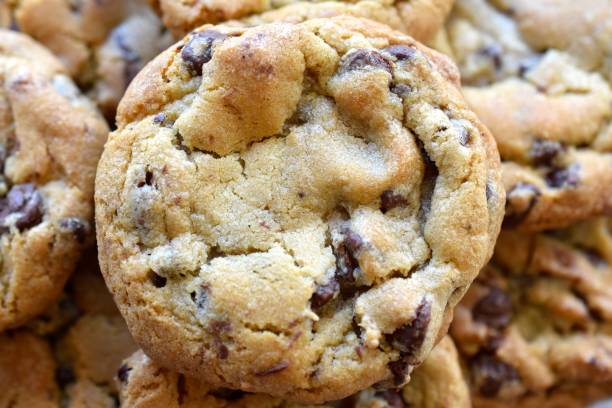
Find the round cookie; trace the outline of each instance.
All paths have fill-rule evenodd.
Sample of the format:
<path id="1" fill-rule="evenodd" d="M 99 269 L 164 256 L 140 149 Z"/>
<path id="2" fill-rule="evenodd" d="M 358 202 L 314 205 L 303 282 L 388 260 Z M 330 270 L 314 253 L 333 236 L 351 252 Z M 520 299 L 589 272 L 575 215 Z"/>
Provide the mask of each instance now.
<path id="1" fill-rule="evenodd" d="M 120 390 L 121 406 L 125 408 L 158 407 L 172 408 L 182 406 L 238 408 L 301 408 L 314 407 L 291 402 L 260 394 L 250 394 L 239 391 L 226 389 L 211 389 L 198 381 L 160 367 L 139 350 L 123 363 L 117 374 Z M 322 408 L 340 407 L 345 408 L 430 408 L 446 407 L 463 408 L 471 407 L 469 390 L 462 373 L 456 349 L 450 337 L 445 337 L 432 351 L 426 360 L 412 374 L 411 382 L 402 389 L 378 391 L 371 389 L 365 390 L 343 400 L 316 406 Z"/>
<path id="2" fill-rule="evenodd" d="M 218 23 L 236 19 L 244 19 L 243 22 L 249 24 L 258 24 L 281 21 L 292 22 L 300 22 L 308 19 L 346 15 L 371 19 L 388 25 L 395 29 L 405 32 L 420 41 L 428 42 L 443 24 L 455 0 L 349 0 L 333 1 L 311 0 L 240 0 L 229 2 L 222 0 L 209 2 L 170 0 L 150 0 L 160 13 L 166 26 L 179 38 L 201 25 L 208 23 Z"/>
<path id="3" fill-rule="evenodd" d="M 456 309 L 451 331 L 469 370 L 476 406 L 551 406 L 584 407 L 589 401 L 611 396 L 612 381 L 612 239 L 610 219 L 599 219 L 564 230 L 541 234 L 503 231 L 500 236 L 492 262 L 479 276 Z"/>
<path id="4" fill-rule="evenodd" d="M 81 0 L 77 2 L 69 0 L 22 0 L 12 5 L 16 28 L 38 40 L 58 56 L 77 83 L 98 105 L 109 120 L 114 119 L 116 107 L 128 84 L 135 75 L 146 63 L 171 44 L 170 36 L 166 31 L 152 9 L 147 5 L 145 0 Z"/>
<path id="5" fill-rule="evenodd" d="M 66 280 L 74 268 L 81 251 L 93 240 L 93 192 L 95 171 L 109 128 L 89 100 L 81 96 L 61 65 L 49 52 L 26 36 L 8 31 L 0 31 L 0 68 L 2 76 L 0 91 L 0 163 L 2 167 L 0 180 L 0 331 L 18 326 L 45 310 L 59 298 Z"/>
<path id="6" fill-rule="evenodd" d="M 82 286 L 80 281 L 71 278 L 65 298 L 47 313 L 29 324 L 26 328 L 7 332 L 0 336 L 0 407 L 64 407 L 71 408 L 90 407 L 111 408 L 116 406 L 118 391 L 113 377 L 122 360 L 134 352 L 136 348 L 124 322 L 116 308 L 101 312 L 99 305 L 110 301 L 110 295 L 105 288 L 100 274 L 94 270 L 79 269 L 74 276 L 88 275 L 87 279 L 91 286 Z M 96 305 L 80 309 L 78 299 L 72 294 L 77 292 L 89 292 L 84 296 L 90 299 L 97 298 Z"/>
<path id="7" fill-rule="evenodd" d="M 489 256 L 501 222 L 504 197 L 499 178 L 498 156 L 489 133 L 466 107 L 457 88 L 452 63 L 404 35 L 367 20 L 343 17 L 292 24 L 271 24 L 252 28 L 203 26 L 158 57 L 137 76 L 120 105 L 117 130 L 110 137 L 98 169 L 96 189 L 98 243 L 103 274 L 135 338 L 144 351 L 161 364 L 218 387 L 237 388 L 311 403 L 341 398 L 378 382 L 380 387 L 401 386 L 414 366 L 419 365 L 446 330 L 453 308 Z"/>
<path id="8" fill-rule="evenodd" d="M 480 0 L 459 0 L 446 27 L 449 48 L 461 71 L 466 100 L 496 138 L 502 160 L 503 175 L 507 193 L 507 203 L 505 225 L 532 231 L 565 227 L 575 222 L 612 213 L 612 91 L 606 77 L 611 78 L 612 10 L 609 0 L 590 0 L 584 3 L 567 0 L 549 0 L 538 2 L 519 0 L 499 2 Z M 577 7 L 588 12 L 575 12 Z"/>

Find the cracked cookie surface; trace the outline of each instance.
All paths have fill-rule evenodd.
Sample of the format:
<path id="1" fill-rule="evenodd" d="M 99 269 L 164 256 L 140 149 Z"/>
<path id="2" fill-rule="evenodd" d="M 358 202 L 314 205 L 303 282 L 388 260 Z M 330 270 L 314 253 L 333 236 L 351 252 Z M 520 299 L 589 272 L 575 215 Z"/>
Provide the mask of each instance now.
<path id="1" fill-rule="evenodd" d="M 564 0 L 529 1 L 525 0 L 490 1 L 482 0 L 458 0 L 446 27 L 448 38 L 448 51 L 458 63 L 462 76 L 465 98 L 496 139 L 502 160 L 503 176 L 508 198 L 505 225 L 532 231 L 564 227 L 579 221 L 612 213 L 612 92 L 610 86 L 612 75 L 612 8 L 609 0 L 591 0 L 583 2 Z"/>
<path id="2" fill-rule="evenodd" d="M 78 84 L 99 107 L 110 121 L 114 118 L 116 107 L 130 81 L 144 65 L 171 44 L 170 36 L 164 28 L 160 20 L 144 0 L 78 0 L 7 0 L 12 16 L 12 26 L 39 41 L 52 51 L 62 61 L 69 73 Z"/>
<path id="3" fill-rule="evenodd" d="M 465 360 L 469 371 L 476 406 L 546 406 L 583 407 L 590 401 L 609 396 L 612 386 L 612 223 L 610 219 L 603 218 L 574 225 L 569 229 L 537 234 L 502 231 L 491 263 L 474 282 L 461 302 L 455 309 L 455 317 L 450 331 Z"/>
<path id="4" fill-rule="evenodd" d="M 93 191 L 96 166 L 108 133 L 108 127 L 91 102 L 81 95 L 59 62 L 45 49 L 24 35 L 2 30 L 0 34 L 0 164 L 2 171 L 0 175 L 0 330 L 17 327 L 43 311 L 57 300 L 83 249 L 93 241 Z"/>
<path id="5" fill-rule="evenodd" d="M 381 388 L 403 385 L 413 366 L 419 365 L 445 331 L 454 306 L 489 256 L 501 222 L 504 194 L 500 182 L 499 159 L 490 135 L 466 106 L 456 86 L 456 73 L 450 61 L 402 34 L 367 20 L 343 17 L 293 24 L 273 24 L 251 28 L 204 26 L 154 60 L 137 77 L 119 106 L 118 130 L 110 136 L 98 170 L 96 189 L 98 243 L 103 274 L 137 342 L 155 361 L 218 387 L 238 388 L 308 402 L 342 398 L 378 382 Z"/>
<path id="6" fill-rule="evenodd" d="M 91 261 L 82 263 L 69 282 L 64 297 L 46 313 L 26 326 L 0 335 L 0 406 L 19 408 L 41 407 L 92 408 L 112 408 L 118 406 L 118 392 L 115 380 L 115 374 L 123 359 L 135 351 L 136 347 L 96 267 L 95 252 Z"/>
<path id="7" fill-rule="evenodd" d="M 197 380 L 185 377 L 175 372 L 159 367 L 140 350 L 124 362 L 118 372 L 120 391 L 121 406 L 125 408 L 172 408 L 182 406 L 198 406 L 212 408 L 304 408 L 311 407 L 330 408 L 334 407 L 351 408 L 431 408 L 444 407 L 467 408 L 471 406 L 468 386 L 461 371 L 456 349 L 450 337 L 445 337 L 432 351 L 425 361 L 412 374 L 411 382 L 399 390 L 365 390 L 343 400 L 316 406 L 299 404 L 264 395 L 251 394 L 229 389 L 211 389 Z"/>
<path id="8" fill-rule="evenodd" d="M 208 1 L 192 0 L 188 1 L 172 0 L 150 0 L 160 13 L 165 24 L 175 35 L 179 37 L 205 23 L 214 24 L 239 19 L 248 24 L 260 24 L 278 21 L 299 22 L 309 19 L 345 15 L 372 19 L 406 33 L 423 42 L 429 41 L 441 26 L 451 9 L 454 0 L 344 0 L 338 1 L 304 0 L 240 0 L 229 2 L 224 0 Z"/>

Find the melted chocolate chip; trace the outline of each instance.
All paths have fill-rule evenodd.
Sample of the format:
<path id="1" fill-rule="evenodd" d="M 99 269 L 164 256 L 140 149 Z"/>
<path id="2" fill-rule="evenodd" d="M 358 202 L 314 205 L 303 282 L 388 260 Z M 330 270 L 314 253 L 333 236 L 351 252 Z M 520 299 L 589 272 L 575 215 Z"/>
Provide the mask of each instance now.
<path id="1" fill-rule="evenodd" d="M 547 173 L 545 177 L 547 185 L 553 188 L 574 187 L 578 184 L 580 179 L 579 175 L 580 167 L 578 164 L 573 164 L 568 167 L 563 169 L 557 168 L 552 169 Z"/>
<path id="2" fill-rule="evenodd" d="M 208 392 L 209 394 L 215 397 L 228 401 L 234 401 L 238 400 L 249 394 L 243 391 L 239 390 L 234 390 L 226 388 L 221 388 L 216 390 Z"/>
<path id="3" fill-rule="evenodd" d="M 480 54 L 491 59 L 496 70 L 500 70 L 502 66 L 503 61 L 502 60 L 502 48 L 497 44 L 491 44 L 479 50 L 479 54 Z"/>
<path id="4" fill-rule="evenodd" d="M 43 216 L 42 208 L 43 204 L 42 198 L 35 185 L 30 183 L 25 184 L 18 184 L 13 186 L 6 197 L 0 200 L 0 224 L 7 228 L 6 221 L 9 216 L 16 216 L 14 219 L 15 226 L 21 231 L 39 224 L 42 220 Z"/>
<path id="5" fill-rule="evenodd" d="M 133 369 L 125 364 L 122 364 L 119 369 L 117 373 L 117 377 L 122 383 L 126 383 L 127 382 L 129 377 L 129 372 Z"/>
<path id="6" fill-rule="evenodd" d="M 327 284 L 318 286 L 317 287 L 311 298 L 311 308 L 314 310 L 318 310 L 333 299 L 340 290 L 340 286 L 336 279 L 332 278 Z"/>
<path id="7" fill-rule="evenodd" d="M 392 209 L 400 207 L 405 207 L 408 203 L 406 199 L 402 195 L 394 193 L 392 190 L 385 190 L 382 194 L 380 198 L 381 202 L 380 207 L 382 213 L 385 213 Z"/>
<path id="8" fill-rule="evenodd" d="M 198 32 L 192 35 L 188 43 L 183 48 L 181 51 L 181 56 L 189 71 L 196 75 L 202 75 L 202 66 L 211 60 L 213 52 L 213 46 L 215 42 L 224 40 L 227 36 L 219 32 L 212 30 L 207 30 L 202 32 Z"/>
<path id="9" fill-rule="evenodd" d="M 63 388 L 76 381 L 76 376 L 73 369 L 71 367 L 64 365 L 60 365 L 56 370 L 55 374 L 56 380 L 59 386 Z"/>
<path id="10" fill-rule="evenodd" d="M 400 360 L 388 363 L 388 367 L 393 375 L 393 384 L 397 387 L 401 386 L 405 381 L 410 369 L 410 365 L 405 360 L 401 359 Z"/>
<path id="11" fill-rule="evenodd" d="M 560 143 L 561 142 L 548 140 L 536 139 L 532 145 L 529 154 L 531 160 L 535 165 L 550 166 L 553 162 L 556 157 L 560 154 L 566 150 L 565 146 Z"/>
<path id="12" fill-rule="evenodd" d="M 386 389 L 388 390 L 376 391 L 375 396 L 384 400 L 387 402 L 389 408 L 408 408 L 402 397 L 399 390 L 395 389 Z"/>
<path id="13" fill-rule="evenodd" d="M 356 256 L 363 245 L 363 241 L 359 235 L 348 229 L 344 232 L 345 238 L 338 246 L 335 250 L 336 260 L 336 279 L 340 285 L 341 293 L 346 297 L 350 297 L 356 292 L 356 286 L 355 273 L 359 268 L 359 264 Z"/>
<path id="14" fill-rule="evenodd" d="M 406 356 L 411 357 L 418 351 L 422 344 L 427 333 L 427 328 L 430 321 L 431 313 L 431 303 L 425 300 L 424 299 L 417 309 L 415 317 L 411 322 L 399 328 L 390 335 L 386 336 L 388 341 L 393 347 L 401 352 Z"/>
<path id="15" fill-rule="evenodd" d="M 266 376 L 274 374 L 284 370 L 289 367 L 289 363 L 284 361 L 281 361 L 273 366 L 261 371 L 255 373 L 255 376 L 262 377 L 262 376 Z"/>
<path id="16" fill-rule="evenodd" d="M 347 72 L 369 67 L 380 68 L 392 73 L 392 63 L 383 55 L 379 51 L 371 49 L 356 49 L 348 54 L 342 63 L 340 72 Z"/>
<path id="17" fill-rule="evenodd" d="M 152 284 L 157 288 L 163 288 L 166 284 L 168 279 L 164 277 L 159 275 L 154 272 L 150 272 L 150 279 Z"/>
<path id="18" fill-rule="evenodd" d="M 412 59 L 415 55 L 417 51 L 415 48 L 401 44 L 396 44 L 383 49 L 386 52 L 390 54 L 395 57 L 398 61 L 402 61 Z"/>
<path id="19" fill-rule="evenodd" d="M 470 365 L 474 381 L 479 391 L 483 396 L 491 398 L 496 396 L 504 383 L 518 379 L 518 374 L 513 367 L 498 359 L 494 354 L 486 352 L 480 352 L 470 360 Z"/>
<path id="20" fill-rule="evenodd" d="M 83 244 L 88 236 L 89 228 L 87 221 L 81 219 L 77 217 L 68 217 L 60 220 L 59 225 L 61 229 L 71 232 L 77 241 L 79 243 Z"/>
<path id="21" fill-rule="evenodd" d="M 511 319 L 512 313 L 512 303 L 510 297 L 501 289 L 497 287 L 491 287 L 488 294 L 479 300 L 473 309 L 473 315 L 475 320 L 483 323 L 495 329 L 502 329 L 508 325 Z"/>
<path id="22" fill-rule="evenodd" d="M 506 212 L 503 224 L 504 227 L 514 227 L 520 224 L 528 215 L 531 210 L 535 205 L 541 193 L 537 187 L 533 185 L 520 182 L 510 189 L 507 194 L 506 207 Z"/>

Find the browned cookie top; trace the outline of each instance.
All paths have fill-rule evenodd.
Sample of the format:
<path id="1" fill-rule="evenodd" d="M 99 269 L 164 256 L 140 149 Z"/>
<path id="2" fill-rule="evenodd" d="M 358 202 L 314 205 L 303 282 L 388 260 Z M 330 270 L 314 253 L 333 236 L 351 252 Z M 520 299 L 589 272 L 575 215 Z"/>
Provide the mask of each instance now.
<path id="1" fill-rule="evenodd" d="M 6 31 L 0 31 L 0 187 L 0 331 L 22 324 L 51 305 L 58 297 L 82 250 L 93 236 L 93 193 L 95 169 L 109 130 L 103 119 L 67 76 L 61 64 L 45 49 L 24 35 Z"/>
<path id="2" fill-rule="evenodd" d="M 149 0 L 160 13 L 166 26 L 179 38 L 199 26 L 208 23 L 218 23 L 238 19 L 248 24 L 258 24 L 275 21 L 300 22 L 307 19 L 345 15 L 367 18 L 387 24 L 393 28 L 409 34 L 420 41 L 429 41 L 442 25 L 452 6 L 454 0 L 344 0 L 336 1 L 314 0 L 236 0 L 232 1 L 220 0 L 207 1 L 195 0 Z"/>
<path id="3" fill-rule="evenodd" d="M 498 399 L 500 406 L 514 406 L 518 403 L 533 407 L 549 398 L 560 406 L 583 406 L 589 400 L 609 395 L 612 385 L 612 226 L 610 219 L 599 219 L 547 234 L 529 234 L 514 232 L 502 232 L 495 251 L 494 260 L 471 287 L 455 311 L 451 332 L 467 362 L 476 399 L 480 406 L 490 406 L 492 398 Z"/>
<path id="4" fill-rule="evenodd" d="M 83 90 L 94 100 L 109 119 L 114 119 L 115 109 L 129 82 L 142 67 L 171 43 L 170 38 L 152 9 L 147 5 L 145 0 L 17 0 L 7 0 L 11 10 L 14 28 L 28 34 L 46 46 L 62 61 L 69 73 Z"/>
<path id="5" fill-rule="evenodd" d="M 445 330 L 453 307 L 490 254 L 499 227 L 504 199 L 499 179 L 498 157 L 489 134 L 466 107 L 456 86 L 453 65 L 445 58 L 401 34 L 370 21 L 347 17 L 245 28 L 204 26 L 148 64 L 130 87 L 119 108 L 118 130 L 111 135 L 99 168 L 97 182 L 98 241 L 103 272 L 137 341 L 155 360 L 219 387 L 232 387 L 310 402 L 341 398 L 380 381 L 380 386 L 400 386 L 413 367 L 421 363 Z"/>
<path id="6" fill-rule="evenodd" d="M 539 230 L 563 227 L 577 221 L 612 213 L 612 93 L 609 82 L 612 77 L 612 6 L 609 0 L 591 0 L 580 2 L 569 0 L 532 1 L 528 0 L 489 1 L 483 0 L 459 0 L 446 27 L 449 49 L 461 69 L 465 97 L 470 105 L 496 138 L 503 163 L 504 182 L 508 197 L 505 225 L 530 230 Z"/>

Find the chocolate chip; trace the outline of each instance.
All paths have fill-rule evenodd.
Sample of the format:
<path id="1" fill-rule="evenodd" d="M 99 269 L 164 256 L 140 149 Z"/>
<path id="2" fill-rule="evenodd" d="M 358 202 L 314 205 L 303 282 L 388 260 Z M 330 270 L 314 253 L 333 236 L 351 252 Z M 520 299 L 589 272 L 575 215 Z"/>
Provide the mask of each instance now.
<path id="1" fill-rule="evenodd" d="M 575 187 L 579 183 L 580 177 L 579 178 L 580 165 L 576 164 L 573 164 L 568 167 L 563 169 L 557 168 L 552 169 L 547 173 L 545 177 L 547 185 L 553 188 L 571 187 Z"/>
<path id="2" fill-rule="evenodd" d="M 395 389 L 386 389 L 388 390 L 376 391 L 375 396 L 384 400 L 387 402 L 389 408 L 406 408 L 408 407 L 405 403 L 401 395 L 399 390 Z"/>
<path id="3" fill-rule="evenodd" d="M 353 317 L 352 322 L 351 321 L 353 332 L 358 336 L 356 337 L 361 337 L 362 329 L 359 325 L 355 317 Z"/>
<path id="4" fill-rule="evenodd" d="M 488 203 L 494 195 L 494 188 L 491 183 L 490 181 L 487 181 L 485 188 L 486 199 Z"/>
<path id="5" fill-rule="evenodd" d="M 596 267 L 605 267 L 609 264 L 607 262 L 601 254 L 595 250 L 591 249 L 583 249 L 583 251 L 588 259 L 590 263 Z"/>
<path id="6" fill-rule="evenodd" d="M 209 327 L 212 332 L 217 333 L 222 333 L 231 331 L 231 324 L 229 321 L 219 320 L 211 320 L 210 324 L 209 322 Z"/>
<path id="7" fill-rule="evenodd" d="M 415 318 L 409 323 L 397 329 L 391 335 L 387 335 L 387 341 L 392 344 L 393 347 L 403 353 L 403 355 L 412 356 L 417 352 L 423 343 L 424 340 L 427 333 L 427 328 L 430 321 L 431 313 L 431 306 L 430 302 L 423 300 L 416 310 Z"/>
<path id="8" fill-rule="evenodd" d="M 133 369 L 125 364 L 122 364 L 119 369 L 117 373 L 117 377 L 122 383 L 126 383 L 127 382 L 129 377 L 129 372 Z"/>
<path id="9" fill-rule="evenodd" d="M 401 44 L 396 44 L 383 49 L 386 52 L 390 54 L 400 61 L 408 60 L 414 57 L 417 51 L 415 48 Z"/>
<path id="10" fill-rule="evenodd" d="M 210 30 L 194 33 L 187 44 L 183 48 L 181 51 L 181 56 L 189 71 L 196 75 L 202 75 L 202 66 L 211 60 L 213 52 L 213 46 L 215 42 L 224 40 L 227 36 L 217 31 Z"/>
<path id="11" fill-rule="evenodd" d="M 208 296 L 209 286 L 206 284 L 202 284 L 200 290 L 196 292 L 196 291 L 191 292 L 190 295 L 192 300 L 196 305 L 198 309 L 205 309 L 208 300 Z"/>
<path id="12" fill-rule="evenodd" d="M 79 243 L 83 244 L 88 236 L 89 228 L 89 224 L 88 222 L 77 217 L 67 217 L 60 220 L 59 224 L 60 228 L 68 231 L 72 233 L 77 241 Z"/>
<path id="13" fill-rule="evenodd" d="M 481 351 L 471 359 L 470 364 L 471 370 L 475 385 L 483 396 L 491 398 L 496 396 L 504 383 L 513 381 L 518 379 L 518 374 L 513 367 L 499 360 L 494 354 Z"/>
<path id="14" fill-rule="evenodd" d="M 531 160 L 535 165 L 550 166 L 558 155 L 565 151 L 566 149 L 564 145 L 557 141 L 545 140 L 540 139 L 536 139 L 533 143 L 529 153 Z"/>
<path id="15" fill-rule="evenodd" d="M 497 44 L 491 44 L 486 46 L 478 51 L 479 54 L 491 59 L 496 70 L 500 70 L 502 66 L 503 61 L 502 60 L 502 55 L 503 49 Z"/>
<path id="16" fill-rule="evenodd" d="M 401 359 L 400 360 L 388 363 L 388 367 L 393 375 L 393 384 L 397 387 L 401 386 L 405 381 L 410 369 L 410 365 L 405 360 Z"/>
<path id="17" fill-rule="evenodd" d="M 165 114 L 163 112 L 156 114 L 153 118 L 153 122 L 156 124 L 163 124 L 166 118 Z"/>
<path id="18" fill-rule="evenodd" d="M 346 297 L 350 297 L 356 292 L 356 284 L 355 275 L 359 268 L 359 264 L 356 258 L 357 254 L 363 246 L 363 242 L 360 236 L 352 230 L 348 229 L 344 231 L 345 239 L 339 243 L 337 248 L 335 248 L 336 262 L 336 271 L 335 273 L 336 279 L 340 285 L 341 293 Z"/>
<path id="19" fill-rule="evenodd" d="M 381 202 L 380 207 L 382 213 L 385 213 L 392 209 L 400 207 L 405 207 L 408 203 L 406 199 L 402 195 L 394 193 L 392 190 L 385 190 L 382 194 L 380 198 Z"/>
<path id="20" fill-rule="evenodd" d="M 186 385 L 186 380 L 184 375 L 183 374 L 179 374 L 177 381 L 177 391 L 178 401 L 179 405 L 182 405 L 187 394 Z"/>
<path id="21" fill-rule="evenodd" d="M 453 126 L 453 128 L 457 131 L 459 143 L 463 146 L 467 146 L 471 139 L 470 133 L 464 123 L 464 120 L 454 119 L 449 120 Z"/>
<path id="22" fill-rule="evenodd" d="M 56 369 L 55 374 L 56 380 L 59 386 L 63 388 L 72 383 L 76 382 L 76 376 L 73 369 L 70 367 L 65 365 L 61 365 Z"/>
<path id="23" fill-rule="evenodd" d="M 512 313 L 512 302 L 509 296 L 501 289 L 497 287 L 491 287 L 487 295 L 480 299 L 473 309 L 473 316 L 476 321 L 481 322 L 494 329 L 502 329 L 508 325 L 511 319 Z"/>
<path id="24" fill-rule="evenodd" d="M 219 344 L 218 347 L 218 357 L 221 359 L 227 359 L 229 355 L 229 349 L 223 344 Z"/>
<path id="25" fill-rule="evenodd" d="M 35 185 L 30 183 L 14 185 L 10 190 L 7 196 L 0 201 L 0 224 L 7 227 L 6 223 L 8 216 L 15 216 L 14 221 L 15 226 L 21 231 L 27 228 L 30 228 L 40 223 L 43 217 L 42 208 L 43 203 L 42 198 Z"/>
<path id="26" fill-rule="evenodd" d="M 132 48 L 128 43 L 126 39 L 126 34 L 123 30 L 119 29 L 112 32 L 111 39 L 117 46 L 125 63 L 124 70 L 124 77 L 126 86 L 129 84 L 140 70 L 141 66 L 141 58 L 137 51 Z"/>
<path id="27" fill-rule="evenodd" d="M 340 286 L 336 279 L 331 278 L 327 284 L 318 286 L 312 296 L 310 301 L 312 310 L 318 310 L 333 299 L 340 290 Z"/>
<path id="28" fill-rule="evenodd" d="M 412 87 L 406 84 L 394 84 L 392 83 L 390 87 L 390 91 L 395 94 L 401 97 L 405 96 L 411 92 L 412 92 Z"/>
<path id="29" fill-rule="evenodd" d="M 69 0 L 69 1 L 68 5 L 71 12 L 76 14 L 80 13 L 83 7 L 83 0 Z"/>
<path id="30" fill-rule="evenodd" d="M 419 217 L 421 228 L 424 228 L 431 206 L 431 201 L 439 172 L 437 167 L 433 161 L 429 157 L 422 144 L 420 146 L 421 154 L 423 158 L 425 169 L 422 182 L 421 183 L 421 197 L 420 202 Z"/>
<path id="31" fill-rule="evenodd" d="M 147 170 L 145 173 L 145 180 L 139 182 L 137 186 L 140 188 L 144 187 L 145 185 L 150 186 L 152 185 L 153 181 L 153 173 Z"/>
<path id="32" fill-rule="evenodd" d="M 527 216 L 536 203 L 541 193 L 537 187 L 531 184 L 519 182 L 507 192 L 505 217 L 503 223 L 503 227 L 514 227 L 519 225 Z"/>
<path id="33" fill-rule="evenodd" d="M 262 376 L 266 376 L 277 373 L 284 370 L 289 367 L 289 363 L 284 361 L 281 361 L 273 366 L 261 371 L 255 373 L 255 376 L 262 377 Z"/>
<path id="34" fill-rule="evenodd" d="M 249 394 L 243 391 L 239 390 L 234 390 L 226 388 L 220 388 L 209 392 L 209 394 L 215 397 L 228 401 L 234 401 L 238 400 Z"/>
<path id="35" fill-rule="evenodd" d="M 168 279 L 164 277 L 159 275 L 154 272 L 150 272 L 150 279 L 152 284 L 157 288 L 163 288 L 166 284 Z"/>
<path id="36" fill-rule="evenodd" d="M 392 63 L 383 55 L 379 51 L 371 49 L 361 49 L 357 49 L 348 53 L 341 66 L 340 72 L 347 72 L 369 67 L 380 68 L 392 73 Z"/>

